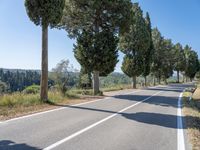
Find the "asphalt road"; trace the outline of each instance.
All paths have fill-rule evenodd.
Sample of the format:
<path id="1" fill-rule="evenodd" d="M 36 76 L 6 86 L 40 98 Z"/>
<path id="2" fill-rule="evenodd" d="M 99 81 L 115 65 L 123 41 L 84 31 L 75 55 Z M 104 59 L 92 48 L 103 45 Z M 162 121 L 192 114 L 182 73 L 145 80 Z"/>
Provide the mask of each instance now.
<path id="1" fill-rule="evenodd" d="M 166 86 L 150 88 L 139 90 L 133 90 L 128 92 L 122 91 L 108 98 L 76 106 L 64 106 L 60 109 L 40 114 L 3 122 L 0 125 L 0 150 L 39 150 L 43 149 L 48 150 L 52 149 L 55 150 L 177 150 L 179 144 L 185 144 L 185 150 L 189 149 L 187 142 L 187 140 L 183 140 L 183 143 L 179 142 L 184 138 L 178 135 L 185 129 L 184 125 L 180 128 L 177 121 L 181 118 L 177 116 L 178 105 L 178 101 L 180 94 L 184 88 L 192 85 L 169 85 L 171 86 Z M 184 150 L 183 147 L 179 149 Z"/>

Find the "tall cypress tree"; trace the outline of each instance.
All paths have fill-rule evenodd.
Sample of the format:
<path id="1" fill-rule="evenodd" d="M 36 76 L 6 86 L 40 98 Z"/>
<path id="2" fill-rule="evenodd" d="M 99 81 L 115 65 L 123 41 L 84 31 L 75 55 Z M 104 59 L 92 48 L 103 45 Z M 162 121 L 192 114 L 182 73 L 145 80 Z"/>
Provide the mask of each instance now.
<path id="1" fill-rule="evenodd" d="M 84 0 L 80 1 L 81 0 L 68 0 L 66 3 L 64 14 L 62 21 L 62 27 L 69 33 L 70 37 L 81 38 L 86 35 L 82 32 L 90 32 L 95 39 L 97 39 L 103 35 L 105 30 L 108 30 L 109 34 L 116 35 L 116 33 L 123 32 L 126 28 L 129 21 L 129 13 L 131 1 L 129 0 L 92 0 L 88 1 Z M 103 39 L 98 39 L 101 41 L 94 40 L 90 42 L 94 45 L 87 45 L 93 50 L 91 53 L 95 60 L 91 60 L 95 63 L 92 70 L 94 82 L 93 81 L 94 94 L 97 94 L 99 91 L 99 73 L 100 75 L 105 64 L 105 60 L 110 61 L 108 57 L 101 57 L 108 54 L 108 52 L 103 52 L 105 48 L 107 43 L 102 43 Z M 109 39 L 106 40 L 109 41 Z"/>
<path id="2" fill-rule="evenodd" d="M 136 3 L 132 5 L 130 16 L 131 16 L 130 21 L 129 28 L 128 26 L 128 31 L 121 34 L 120 35 L 120 47 L 121 51 L 125 54 L 122 65 L 122 71 L 128 76 L 133 78 L 133 88 L 136 88 L 136 77 L 142 74 L 144 65 L 144 55 L 150 45 L 150 35 L 144 19 L 143 16 L 142 10 L 140 8 L 138 3 Z"/>
<path id="3" fill-rule="evenodd" d="M 115 66 L 118 61 L 118 52 L 117 48 L 118 38 L 111 32 L 108 30 L 104 29 L 98 34 L 93 34 L 93 32 L 89 31 L 83 31 L 77 39 L 77 43 L 74 47 L 74 53 L 75 57 L 82 67 L 88 72 L 94 71 L 98 70 L 98 75 L 105 76 L 114 71 Z M 96 74 L 92 74 L 94 75 L 94 79 L 98 80 Z M 95 91 L 94 94 L 98 94 Z M 99 82 L 98 85 L 99 87 Z"/>
<path id="4" fill-rule="evenodd" d="M 163 78 L 165 82 L 166 85 L 167 83 L 167 79 L 171 76 L 173 75 L 173 70 L 174 60 L 173 45 L 170 39 L 163 39 L 161 46 L 162 46 L 162 50 L 163 54 L 161 62 L 161 75 Z"/>
<path id="5" fill-rule="evenodd" d="M 152 72 L 154 76 L 154 86 L 155 84 L 155 77 L 159 78 L 158 79 L 159 85 L 161 80 L 162 74 L 162 60 L 164 56 L 164 52 L 162 48 L 162 44 L 164 39 L 163 38 L 159 30 L 157 29 L 159 28 L 154 28 L 152 31 L 152 37 L 154 48 L 154 52 L 152 58 Z"/>
<path id="6" fill-rule="evenodd" d="M 199 70 L 199 62 L 197 53 L 193 50 L 192 49 L 192 48 L 187 45 L 186 45 L 184 49 L 185 56 L 186 60 L 185 73 L 186 76 L 189 77 L 191 81 L 192 81 L 192 80 L 195 76 L 195 75 Z"/>
<path id="7" fill-rule="evenodd" d="M 150 17 L 148 12 L 147 11 L 145 20 L 147 27 L 150 37 L 149 36 L 150 40 L 150 44 L 148 49 L 146 49 L 146 50 L 143 57 L 144 57 L 143 63 L 144 63 L 143 67 L 143 71 L 142 75 L 144 76 L 145 82 L 145 86 L 147 86 L 146 76 L 148 76 L 149 75 L 152 62 L 153 48 L 152 34 L 151 23 Z"/>

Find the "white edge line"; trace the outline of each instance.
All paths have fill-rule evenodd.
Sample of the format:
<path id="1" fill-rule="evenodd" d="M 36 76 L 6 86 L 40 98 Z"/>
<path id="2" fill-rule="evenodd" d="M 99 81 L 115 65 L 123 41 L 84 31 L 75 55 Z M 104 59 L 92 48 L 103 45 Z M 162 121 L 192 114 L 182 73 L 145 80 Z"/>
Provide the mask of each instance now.
<path id="1" fill-rule="evenodd" d="M 164 91 L 160 91 L 156 93 L 149 97 L 148 97 L 145 99 L 141 101 L 127 107 L 107 117 L 87 127 L 81 130 L 76 132 L 69 136 L 51 145 L 43 149 L 44 150 L 50 150 L 58 146 L 71 139 L 85 132 L 98 125 L 110 119 L 123 112 L 143 102 L 148 100 L 154 96 L 159 94 L 160 93 Z"/>
<path id="2" fill-rule="evenodd" d="M 182 117 L 182 113 L 181 106 L 182 106 L 181 102 L 183 93 L 182 92 L 179 96 L 178 102 L 177 117 L 177 150 L 185 150 L 185 144 L 184 137 L 183 126 Z"/>
<path id="3" fill-rule="evenodd" d="M 63 108 L 57 108 L 45 111 L 39 112 L 38 112 L 31 114 L 19 117 L 18 117 L 11 119 L 3 121 L 0 121 L 0 124 L 6 123 L 18 120 L 27 118 L 39 115 L 46 114 L 46 113 L 62 110 L 67 108 L 65 107 L 61 107 Z M 94 100 L 88 102 L 78 103 L 80 104 L 68 105 L 69 106 L 79 106 L 91 103 L 93 103 L 103 100 L 109 99 L 111 97 L 105 97 L 105 98 Z M 138 90 L 136 91 L 131 92 L 127 93 L 124 94 L 131 94 L 136 93 L 141 91 L 143 90 Z"/>

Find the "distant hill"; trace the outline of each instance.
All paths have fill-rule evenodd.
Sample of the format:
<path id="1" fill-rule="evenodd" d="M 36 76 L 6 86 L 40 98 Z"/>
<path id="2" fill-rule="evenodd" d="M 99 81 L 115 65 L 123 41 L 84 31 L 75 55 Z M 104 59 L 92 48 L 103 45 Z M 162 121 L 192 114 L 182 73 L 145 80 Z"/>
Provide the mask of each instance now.
<path id="1" fill-rule="evenodd" d="M 10 69 L 4 68 L 0 68 L 0 70 L 3 70 L 3 72 L 7 72 L 8 71 L 13 72 L 17 72 L 17 71 L 21 73 L 22 72 L 30 71 L 35 72 L 36 72 L 40 73 L 41 71 L 41 70 L 27 69 Z"/>

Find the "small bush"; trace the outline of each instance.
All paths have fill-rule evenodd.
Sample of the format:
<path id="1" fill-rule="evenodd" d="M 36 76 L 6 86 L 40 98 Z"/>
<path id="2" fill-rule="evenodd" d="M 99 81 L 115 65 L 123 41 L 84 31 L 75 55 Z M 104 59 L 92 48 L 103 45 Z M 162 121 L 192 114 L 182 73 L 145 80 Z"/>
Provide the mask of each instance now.
<path id="1" fill-rule="evenodd" d="M 40 86 L 38 85 L 33 85 L 26 87 L 26 88 L 23 92 L 23 93 L 28 94 L 35 94 L 39 93 L 40 89 Z"/>

